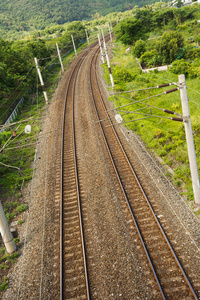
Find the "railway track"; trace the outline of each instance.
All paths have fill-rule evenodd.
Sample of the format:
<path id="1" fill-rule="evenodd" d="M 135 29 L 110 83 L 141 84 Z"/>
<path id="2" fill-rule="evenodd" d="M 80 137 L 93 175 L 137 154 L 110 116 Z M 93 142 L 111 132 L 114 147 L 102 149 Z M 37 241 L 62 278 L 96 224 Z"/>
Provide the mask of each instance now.
<path id="1" fill-rule="evenodd" d="M 60 283 L 60 299 L 68 299 L 72 298 L 89 299 L 89 295 L 86 260 L 85 254 L 82 221 L 80 197 L 80 189 L 79 185 L 77 164 L 74 119 L 74 100 L 76 81 L 79 69 L 83 60 L 88 55 L 89 49 L 80 57 L 73 70 L 68 84 L 63 123 L 63 134 L 62 157 L 62 168 L 61 175 L 62 173 L 61 200 L 62 200 L 61 205 L 61 246 L 60 244 L 61 253 L 60 266 L 61 264 Z"/>
<path id="2" fill-rule="evenodd" d="M 85 59 L 94 49 L 98 42 L 96 42 L 83 52 L 78 59 L 71 73 L 68 83 L 65 104 L 63 121 L 61 170 L 61 199 L 60 222 L 60 232 L 61 237 L 60 242 L 60 299 L 70 299 L 74 298 L 79 299 L 90 299 L 90 295 L 88 278 L 84 236 L 83 228 L 82 213 L 79 178 L 76 145 L 75 118 L 75 93 L 77 77 L 79 73 L 79 70 Z"/>
<path id="3" fill-rule="evenodd" d="M 97 116 L 108 152 L 117 176 L 121 188 L 133 219 L 135 227 L 138 233 L 149 263 L 160 290 L 163 299 L 198 299 L 198 298 L 171 245 L 144 191 L 133 168 L 121 142 L 120 141 L 114 126 L 112 125 L 113 115 L 109 115 L 108 110 L 102 96 L 97 78 L 97 73 L 93 67 L 91 62 L 90 76 L 91 78 L 91 90 L 96 111 Z M 97 56 L 93 59 L 97 61 Z"/>
<path id="4" fill-rule="evenodd" d="M 129 214 L 132 218 L 130 230 L 137 231 L 140 237 L 140 242 L 143 246 L 141 257 L 149 262 L 152 272 L 152 276 L 157 283 L 157 294 L 156 299 L 199 299 L 196 295 L 167 238 L 139 182 L 131 164 L 119 139 L 117 133 L 112 125 L 112 116 L 108 114 L 106 105 L 103 100 L 96 74 L 96 70 L 98 51 L 98 46 L 95 44 L 89 48 L 79 57 L 70 77 L 67 90 L 65 109 L 65 116 L 63 122 L 62 168 L 61 205 L 61 234 L 62 238 L 60 247 L 61 251 L 60 292 L 60 299 L 85 299 L 96 298 L 91 294 L 89 285 L 90 272 L 87 267 L 87 246 L 85 243 L 82 210 L 80 172 L 77 160 L 76 143 L 75 106 L 74 102 L 76 91 L 76 81 L 83 61 L 89 56 L 91 61 L 90 68 L 90 92 L 94 102 L 96 113 L 100 127 L 111 162 L 125 201 L 129 209 Z M 105 119 L 104 123 L 99 121 Z"/>

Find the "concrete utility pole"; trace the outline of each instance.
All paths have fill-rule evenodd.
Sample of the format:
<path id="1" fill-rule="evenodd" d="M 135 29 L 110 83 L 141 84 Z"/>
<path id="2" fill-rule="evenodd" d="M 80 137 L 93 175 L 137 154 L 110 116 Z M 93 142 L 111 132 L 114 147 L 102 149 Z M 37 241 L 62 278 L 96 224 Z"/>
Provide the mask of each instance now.
<path id="1" fill-rule="evenodd" d="M 75 54 L 77 57 L 77 54 L 76 47 L 74 42 L 73 35 L 71 35 L 72 40 Z"/>
<path id="2" fill-rule="evenodd" d="M 114 83 L 114 82 L 111 69 L 110 62 L 107 49 L 105 40 L 103 30 L 102 28 L 102 34 L 103 38 L 104 46 L 106 57 L 107 62 L 108 66 L 109 73 L 110 77 L 111 85 L 113 89 L 115 88 Z"/>
<path id="3" fill-rule="evenodd" d="M 61 66 L 62 73 L 64 73 L 64 69 L 61 57 L 59 48 L 58 43 L 56 43 L 57 51 L 59 59 Z"/>
<path id="4" fill-rule="evenodd" d="M 6 248 L 6 251 L 10 254 L 16 251 L 16 246 L 12 235 L 10 231 L 6 217 L 4 213 L 4 211 L 1 202 L 0 203 L 0 232 L 4 243 Z"/>
<path id="5" fill-rule="evenodd" d="M 41 72 L 40 71 L 39 65 L 36 57 L 35 56 L 35 61 L 36 67 L 39 77 L 43 92 L 46 103 L 47 105 L 48 103 L 48 99 L 44 84 Z"/>
<path id="6" fill-rule="evenodd" d="M 85 29 L 87 41 L 89 46 L 89 39 L 87 31 L 87 29 Z"/>
<path id="7" fill-rule="evenodd" d="M 99 33 L 98 36 L 98 38 L 99 42 L 100 50 L 102 62 L 105 63 L 105 61 L 103 51 L 101 44 L 100 37 Z"/>
<path id="8" fill-rule="evenodd" d="M 110 25 L 108 23 L 109 34 L 110 32 L 110 39 L 112 43 L 112 35 Z"/>
<path id="9" fill-rule="evenodd" d="M 200 204 L 200 186 L 198 170 L 196 157 L 194 143 L 192 130 L 190 114 L 188 102 L 187 89 L 185 79 L 185 75 L 183 74 L 178 76 L 179 79 L 180 91 L 182 106 L 183 116 L 185 129 L 186 139 L 188 151 L 189 161 L 192 180 L 194 196 L 196 204 Z"/>

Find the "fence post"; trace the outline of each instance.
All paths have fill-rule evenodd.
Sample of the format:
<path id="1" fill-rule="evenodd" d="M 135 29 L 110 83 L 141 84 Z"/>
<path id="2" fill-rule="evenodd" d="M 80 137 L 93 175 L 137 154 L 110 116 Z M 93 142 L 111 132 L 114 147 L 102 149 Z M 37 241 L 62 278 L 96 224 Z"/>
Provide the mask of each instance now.
<path id="1" fill-rule="evenodd" d="M 196 156 L 193 137 L 191 122 L 189 107 L 188 102 L 187 89 L 185 80 L 185 76 L 186 75 L 182 74 L 177 78 L 179 78 L 180 94 L 181 98 L 183 115 L 185 130 L 187 146 L 189 159 L 190 168 L 192 180 L 195 203 L 200 205 L 200 186 L 198 170 Z"/>
<path id="2" fill-rule="evenodd" d="M 46 103 L 47 105 L 48 103 L 48 99 L 44 84 L 41 72 L 40 71 L 39 65 L 36 57 L 35 56 L 35 61 L 36 67 L 39 77 L 43 92 Z"/>
<path id="3" fill-rule="evenodd" d="M 61 57 L 59 48 L 58 43 L 56 43 L 57 51 L 59 59 L 61 66 L 62 73 L 64 73 L 64 69 Z"/>
<path id="4" fill-rule="evenodd" d="M 0 230 L 2 237 L 3 240 L 6 248 L 6 251 L 10 254 L 16 251 L 16 246 L 11 232 L 10 231 L 6 217 L 4 213 L 4 211 L 0 200 Z"/>

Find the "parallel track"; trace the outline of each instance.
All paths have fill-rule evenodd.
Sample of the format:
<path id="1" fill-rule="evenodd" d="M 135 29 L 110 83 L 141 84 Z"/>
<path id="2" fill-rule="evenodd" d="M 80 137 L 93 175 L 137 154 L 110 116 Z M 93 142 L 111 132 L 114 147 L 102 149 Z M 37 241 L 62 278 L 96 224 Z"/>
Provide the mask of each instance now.
<path id="1" fill-rule="evenodd" d="M 165 234 L 140 183 L 120 141 L 107 110 L 106 105 L 103 100 L 96 74 L 96 70 L 98 51 L 96 51 L 96 55 L 92 54 L 90 70 L 91 91 L 97 116 L 107 149 L 120 186 L 134 223 L 142 244 L 145 253 L 152 270 L 152 275 L 156 279 L 160 292 L 160 298 L 167 299 L 198 299 Z M 62 166 L 61 205 L 61 242 L 60 247 L 61 251 L 60 292 L 60 299 L 90 299 L 90 293 L 84 237 L 81 209 L 79 176 L 78 171 L 77 161 L 74 118 L 74 99 L 76 82 L 77 76 L 83 60 L 95 46 L 95 44 L 84 52 L 77 62 L 73 70 L 68 84 L 67 91 L 63 124 Z M 99 121 L 106 118 L 104 122 Z"/>
<path id="2" fill-rule="evenodd" d="M 80 191 L 76 146 L 75 117 L 75 109 L 74 107 L 76 83 L 79 70 L 84 60 L 95 47 L 98 43 L 96 42 L 83 52 L 77 61 L 72 72 L 68 83 L 64 109 L 62 141 L 61 168 L 61 198 L 60 221 L 60 299 L 90 299 L 88 275 L 85 247 L 81 206 Z"/>
<path id="3" fill-rule="evenodd" d="M 64 112 L 63 125 L 62 151 L 61 188 L 61 221 L 60 228 L 61 232 L 60 259 L 60 299 L 69 299 L 74 298 L 85 299 L 89 299 L 89 287 L 87 275 L 87 269 L 85 251 L 83 230 L 80 197 L 80 193 L 77 164 L 74 119 L 74 101 L 76 81 L 79 69 L 83 60 L 87 55 L 90 49 L 80 57 L 73 70 L 68 85 Z"/>
<path id="4" fill-rule="evenodd" d="M 95 69 L 93 65 L 97 66 L 97 55 L 91 63 L 90 73 L 91 83 L 91 91 L 97 116 L 104 139 L 108 152 L 125 199 L 128 206 L 145 252 L 161 293 L 163 299 L 198 299 L 196 294 L 187 277 L 162 227 L 142 187 L 132 166 L 114 127 L 112 121 L 102 97 Z M 102 122 L 99 120 L 106 120 Z"/>

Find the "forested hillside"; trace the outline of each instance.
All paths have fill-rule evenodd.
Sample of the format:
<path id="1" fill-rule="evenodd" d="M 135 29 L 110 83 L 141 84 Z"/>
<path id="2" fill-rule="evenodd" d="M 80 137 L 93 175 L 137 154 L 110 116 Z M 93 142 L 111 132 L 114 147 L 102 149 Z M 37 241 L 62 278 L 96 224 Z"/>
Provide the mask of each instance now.
<path id="1" fill-rule="evenodd" d="M 128 0 L 124 1 L 116 0 L 76 0 L 77 1 L 69 0 L 20 0 L 0 0 L 0 37 L 5 37 L 6 32 L 24 31 L 24 32 L 44 29 L 45 27 L 57 24 L 62 24 L 76 20 L 90 19 L 95 14 L 105 15 L 112 12 L 123 11 L 132 9 L 137 4 L 139 7 L 156 2 L 153 0 Z M 162 1 L 166 3 L 166 0 Z"/>

